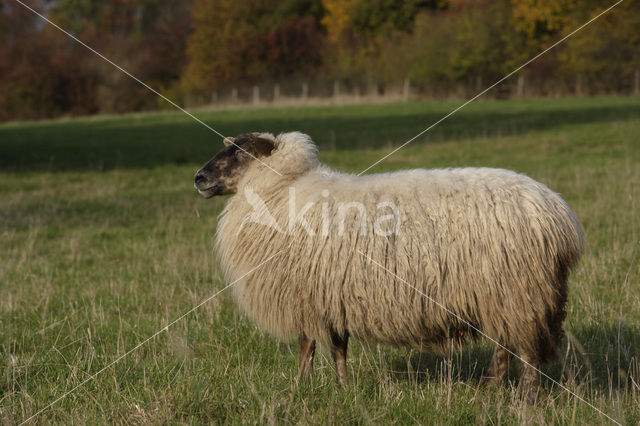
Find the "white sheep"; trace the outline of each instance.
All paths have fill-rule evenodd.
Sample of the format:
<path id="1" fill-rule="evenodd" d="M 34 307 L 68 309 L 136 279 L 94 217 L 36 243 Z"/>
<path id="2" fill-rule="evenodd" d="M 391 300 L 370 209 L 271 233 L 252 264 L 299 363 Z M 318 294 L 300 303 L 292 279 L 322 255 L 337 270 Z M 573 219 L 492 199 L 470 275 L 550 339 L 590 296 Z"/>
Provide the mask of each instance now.
<path id="1" fill-rule="evenodd" d="M 295 132 L 278 135 L 252 133 L 224 141 L 226 146 L 195 174 L 196 187 L 205 196 L 232 194 L 219 218 L 215 241 L 226 279 L 231 282 L 266 262 L 233 285 L 234 298 L 243 311 L 262 329 L 283 340 L 299 337 L 301 375 L 310 378 L 316 342 L 329 347 L 335 360 L 338 382 L 346 382 L 346 351 L 349 336 L 367 341 L 441 350 L 475 336 L 478 331 L 503 345 L 497 348 L 487 375 L 493 383 L 502 381 L 514 352 L 524 361 L 520 387 L 527 400 L 535 400 L 539 381 L 537 366 L 554 358 L 563 334 L 568 275 L 583 250 L 583 234 L 576 216 L 561 198 L 541 183 L 507 170 L 483 168 L 415 170 L 360 176 L 338 172 L 318 163 L 315 146 L 307 135 Z"/>

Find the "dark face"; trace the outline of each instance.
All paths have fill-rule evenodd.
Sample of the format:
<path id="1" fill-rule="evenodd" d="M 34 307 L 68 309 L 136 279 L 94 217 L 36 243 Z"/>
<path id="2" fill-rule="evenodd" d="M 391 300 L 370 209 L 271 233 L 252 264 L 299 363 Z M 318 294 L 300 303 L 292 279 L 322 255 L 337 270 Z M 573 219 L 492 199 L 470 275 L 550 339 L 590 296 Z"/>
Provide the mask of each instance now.
<path id="1" fill-rule="evenodd" d="M 249 166 L 258 159 L 269 156 L 275 147 L 273 140 L 258 137 L 256 133 L 240 135 L 236 138 L 225 138 L 225 147 L 200 169 L 195 174 L 195 187 L 205 198 L 210 198 L 216 195 L 236 194 L 238 182 Z"/>

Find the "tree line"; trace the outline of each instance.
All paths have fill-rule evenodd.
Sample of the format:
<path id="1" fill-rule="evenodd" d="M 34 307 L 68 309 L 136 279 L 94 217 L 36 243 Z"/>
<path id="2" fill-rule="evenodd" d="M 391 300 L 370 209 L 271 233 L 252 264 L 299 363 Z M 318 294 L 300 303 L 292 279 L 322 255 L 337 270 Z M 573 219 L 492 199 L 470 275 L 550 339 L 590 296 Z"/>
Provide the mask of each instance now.
<path id="1" fill-rule="evenodd" d="M 399 83 L 410 81 L 413 89 L 429 97 L 465 96 L 491 84 L 610 6 L 611 0 L 139 0 L 31 0 L 29 5 L 146 83 L 177 102 L 187 106 L 210 102 L 212 95 L 232 88 L 271 84 L 304 84 L 315 81 L 340 82 L 345 89 L 368 93 L 383 93 Z M 168 107 L 164 101 L 13 0 L 0 0 L 0 116 L 2 120 L 144 110 Z M 494 91 L 494 96 L 508 96 L 523 89 L 515 87 L 526 80 L 527 94 L 538 96 L 638 92 L 640 83 L 640 7 L 628 0 L 528 66 L 519 78 Z"/>

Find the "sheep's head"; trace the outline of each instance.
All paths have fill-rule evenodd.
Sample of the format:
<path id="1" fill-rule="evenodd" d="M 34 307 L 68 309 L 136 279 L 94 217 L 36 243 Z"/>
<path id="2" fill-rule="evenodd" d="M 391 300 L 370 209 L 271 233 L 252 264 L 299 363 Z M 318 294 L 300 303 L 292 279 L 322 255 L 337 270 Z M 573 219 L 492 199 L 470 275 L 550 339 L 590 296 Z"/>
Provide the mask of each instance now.
<path id="1" fill-rule="evenodd" d="M 238 182 L 250 165 L 263 157 L 268 157 L 275 148 L 275 141 L 266 137 L 261 137 L 259 133 L 242 134 L 235 138 L 224 138 L 224 148 L 195 173 L 195 187 L 204 197 L 208 198 L 219 195 L 233 194 L 237 192 Z"/>

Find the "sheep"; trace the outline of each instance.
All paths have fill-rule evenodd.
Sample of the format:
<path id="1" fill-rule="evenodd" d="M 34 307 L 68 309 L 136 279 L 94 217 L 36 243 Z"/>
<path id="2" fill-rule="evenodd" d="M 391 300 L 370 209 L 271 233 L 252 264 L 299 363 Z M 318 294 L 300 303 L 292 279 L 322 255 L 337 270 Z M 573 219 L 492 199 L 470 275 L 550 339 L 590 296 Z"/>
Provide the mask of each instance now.
<path id="1" fill-rule="evenodd" d="M 241 309 L 263 330 L 285 342 L 298 336 L 301 377 L 311 379 L 316 344 L 329 348 L 335 362 L 338 383 L 347 382 L 346 355 L 350 336 L 366 342 L 409 346 L 421 350 L 445 351 L 483 335 L 498 343 L 485 378 L 491 383 L 502 382 L 514 353 L 524 361 L 519 388 L 526 401 L 535 402 L 539 385 L 539 365 L 554 359 L 563 335 L 568 276 L 583 251 L 583 232 L 575 214 L 559 195 L 528 177 L 508 170 L 484 168 L 420 169 L 359 176 L 335 171 L 317 161 L 315 145 L 307 135 L 294 132 L 281 134 L 253 133 L 225 139 L 225 147 L 195 174 L 195 186 L 205 198 L 232 193 L 219 217 L 215 242 L 225 280 L 234 282 L 233 297 Z"/>

